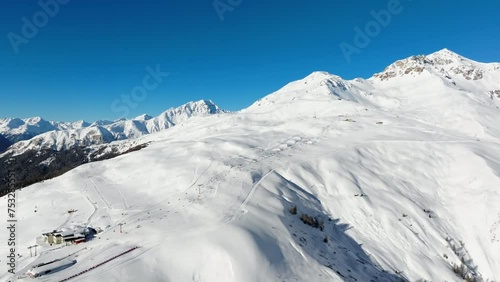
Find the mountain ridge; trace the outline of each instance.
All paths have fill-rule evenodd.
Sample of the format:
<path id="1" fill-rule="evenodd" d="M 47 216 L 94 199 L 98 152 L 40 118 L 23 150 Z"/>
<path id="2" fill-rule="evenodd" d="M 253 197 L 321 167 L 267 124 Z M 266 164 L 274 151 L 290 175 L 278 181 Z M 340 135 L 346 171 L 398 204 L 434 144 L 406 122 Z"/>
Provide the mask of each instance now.
<path id="1" fill-rule="evenodd" d="M 225 112 L 210 100 L 201 100 L 194 102 L 189 102 L 181 106 L 175 108 L 173 107 L 168 109 L 156 117 L 151 117 L 145 114 L 130 120 L 122 119 L 111 121 L 101 120 L 90 124 L 84 121 L 80 121 L 73 123 L 55 123 L 47 122 L 39 117 L 22 120 L 18 119 L 8 119 L 0 120 L 4 122 L 3 128 L 5 133 L 5 128 L 15 120 L 19 126 L 14 127 L 12 131 L 21 126 L 21 121 L 29 125 L 22 128 L 28 130 L 34 128 L 44 128 L 39 124 L 51 124 L 53 127 L 43 127 L 46 129 L 52 129 L 45 132 L 41 129 L 39 134 L 23 132 L 24 135 L 35 135 L 27 140 L 22 140 L 17 142 L 10 147 L 6 153 L 19 154 L 27 150 L 38 148 L 48 148 L 56 150 L 64 150 L 76 145 L 79 146 L 87 146 L 113 142 L 121 140 L 132 139 L 163 130 L 175 125 L 195 116 L 215 114 Z M 15 133 L 9 132 L 11 137 Z"/>

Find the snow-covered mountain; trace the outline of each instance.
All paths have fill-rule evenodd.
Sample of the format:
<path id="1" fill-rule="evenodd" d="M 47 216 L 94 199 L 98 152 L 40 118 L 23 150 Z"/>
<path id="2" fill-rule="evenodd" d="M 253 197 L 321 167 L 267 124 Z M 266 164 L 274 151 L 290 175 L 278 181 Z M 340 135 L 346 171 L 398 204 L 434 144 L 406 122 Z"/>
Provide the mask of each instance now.
<path id="1" fill-rule="evenodd" d="M 0 119 L 0 134 L 4 135 L 8 139 L 13 143 L 24 140 L 30 139 L 38 135 L 49 131 L 58 130 L 77 129 L 85 127 L 90 125 L 84 121 L 79 121 L 72 123 L 51 121 L 47 121 L 40 117 L 33 117 L 31 118 L 22 119 L 16 118 L 10 118 Z"/>
<path id="2" fill-rule="evenodd" d="M 77 275 L 74 281 L 242 281 L 463 281 L 465 276 L 480 281 L 499 281 L 500 270 L 500 99 L 489 91 L 500 89 L 500 65 L 474 62 L 446 49 L 430 55 L 411 57 L 397 62 L 370 78 L 349 80 L 323 72 L 316 72 L 265 97 L 242 111 L 186 120 L 183 124 L 136 139 L 137 144 L 151 142 L 147 148 L 110 160 L 82 165 L 60 177 L 30 186 L 18 192 L 18 219 L 23 231 L 17 234 L 19 257 L 17 275 L 21 276 L 38 264 L 64 258 L 77 260 L 75 265 L 39 278 L 48 281 L 58 281 Z M 43 232 L 73 225 L 89 225 L 105 229 L 97 238 L 83 244 L 64 247 L 49 246 L 38 238 Z M 41 246 L 40 256 L 32 258 L 26 248 L 36 242 Z M 7 245 L 0 245 L 0 251 L 7 254 Z M 143 116 L 136 120 L 151 121 L 151 117 Z M 7 209 L 5 200 L 0 202 L 0 209 Z"/>
<path id="3" fill-rule="evenodd" d="M 478 63 L 445 49 L 429 55 L 413 56 L 393 63 L 383 71 L 366 80 L 364 79 L 345 80 L 337 76 L 322 72 L 315 72 L 302 80 L 291 83 L 279 91 L 259 100 L 246 111 L 263 113 L 272 111 L 280 115 L 297 116 L 310 116 L 321 113 L 321 109 L 315 109 L 318 100 L 331 101 L 332 96 L 337 99 L 354 102 L 348 104 L 350 109 L 354 107 L 363 112 L 367 108 L 374 108 L 414 119 L 438 127 L 448 129 L 452 128 L 464 134 L 480 138 L 487 138 L 498 135 L 498 121 L 492 111 L 496 113 L 500 103 L 500 81 L 500 63 Z"/>
<path id="4" fill-rule="evenodd" d="M 130 120 L 122 119 L 115 121 L 97 121 L 91 124 L 82 121 L 73 124 L 63 123 L 58 124 L 46 122 L 39 118 L 37 123 L 30 119 L 31 122 L 26 121 L 23 125 L 16 128 L 13 124 L 13 119 L 8 123 L 4 120 L 7 125 L 3 128 L 12 128 L 8 133 L 11 137 L 16 129 L 21 127 L 25 133 L 29 129 L 30 134 L 36 133 L 32 124 L 38 124 L 38 128 L 43 128 L 46 132 L 41 131 L 36 136 L 28 140 L 18 142 L 10 147 L 6 154 L 18 155 L 29 150 L 45 149 L 64 150 L 76 145 L 81 146 L 87 146 L 108 143 L 119 140 L 133 139 L 166 129 L 177 124 L 185 121 L 191 117 L 222 113 L 223 111 L 211 101 L 207 100 L 201 100 L 196 102 L 191 102 L 176 108 L 171 108 L 154 118 L 147 115 L 142 115 Z M 50 128 L 52 125 L 52 130 L 45 130 Z M 47 125 L 44 128 L 41 124 Z"/>

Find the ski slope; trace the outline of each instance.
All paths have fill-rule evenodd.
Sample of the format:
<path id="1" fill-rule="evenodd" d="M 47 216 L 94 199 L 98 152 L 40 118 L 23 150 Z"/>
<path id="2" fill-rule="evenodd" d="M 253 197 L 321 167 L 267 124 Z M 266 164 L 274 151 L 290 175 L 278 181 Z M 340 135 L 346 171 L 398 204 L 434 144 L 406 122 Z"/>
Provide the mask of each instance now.
<path id="1" fill-rule="evenodd" d="M 18 192 L 18 250 L 22 256 L 18 261 L 18 275 L 22 275 L 30 266 L 60 258 L 77 259 L 75 266 L 35 279 L 42 281 L 61 281 L 137 246 L 135 250 L 74 278 L 69 281 L 361 281 L 463 281 L 452 270 L 452 265 L 464 261 L 468 272 L 480 280 L 498 281 L 500 274 L 500 133 L 498 101 L 489 98 L 483 89 L 494 88 L 498 80 L 473 87 L 453 76 L 456 85 L 447 83 L 431 69 L 428 73 L 404 75 L 387 80 L 373 79 L 348 81 L 326 73 L 319 72 L 292 83 L 239 112 L 191 118 L 169 129 L 140 138 L 137 142 L 152 142 L 147 148 L 109 160 L 83 165 L 57 178 L 30 186 Z M 72 224 L 85 224 L 105 229 L 94 240 L 80 245 L 44 247 L 39 256 L 30 258 L 28 248 L 41 233 Z M 303 224 L 300 218 L 304 213 L 322 222 L 322 229 Z M 6 199 L 0 202 L 0 208 L 6 209 Z M 298 214 L 291 214 L 290 208 L 296 206 Z M 6 245 L 0 245 L 0 252 L 7 252 Z M 448 56 L 445 49 L 439 58 Z M 72 208 L 78 211 L 67 215 Z"/>

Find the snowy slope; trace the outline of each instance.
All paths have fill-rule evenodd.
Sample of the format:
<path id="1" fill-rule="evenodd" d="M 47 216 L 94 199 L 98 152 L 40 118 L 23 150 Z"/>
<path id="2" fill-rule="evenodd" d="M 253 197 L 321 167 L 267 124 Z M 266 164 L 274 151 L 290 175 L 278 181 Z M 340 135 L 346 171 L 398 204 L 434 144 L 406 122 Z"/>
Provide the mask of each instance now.
<path id="1" fill-rule="evenodd" d="M 470 136 L 481 138 L 489 138 L 489 136 L 498 136 L 496 113 L 500 105 L 500 97 L 494 93 L 500 92 L 500 63 L 478 63 L 445 49 L 427 56 L 415 56 L 394 63 L 381 73 L 375 75 L 367 81 L 361 81 L 355 84 L 373 95 L 378 104 L 387 110 L 394 111 L 442 128 L 452 128 Z"/>
<path id="2" fill-rule="evenodd" d="M 19 142 L 10 147 L 6 153 L 10 153 L 17 155 L 27 151 L 42 148 L 51 148 L 55 150 L 64 150 L 75 145 L 83 146 L 87 146 L 107 143 L 118 140 L 134 139 L 148 134 L 160 131 L 185 121 L 190 118 L 195 116 L 222 113 L 223 111 L 211 101 L 207 100 L 203 100 L 195 102 L 191 102 L 176 108 L 169 109 L 158 116 L 153 118 L 146 115 L 139 116 L 131 120 L 121 119 L 113 122 L 109 121 L 98 121 L 91 124 L 83 123 L 76 123 L 63 128 L 59 125 L 59 129 L 54 128 L 53 130 L 46 132 L 28 140 Z"/>
<path id="3" fill-rule="evenodd" d="M 152 142 L 148 148 L 106 161 L 86 164 L 58 178 L 33 185 L 18 192 L 18 216 L 19 276 L 35 264 L 65 257 L 78 260 L 73 267 L 36 279 L 43 281 L 59 281 L 107 260 L 135 246 L 140 247 L 77 277 L 73 281 L 390 281 L 426 279 L 430 281 L 463 281 L 452 270 L 452 265 L 465 262 L 467 272 L 480 280 L 498 281 L 500 274 L 500 131 L 498 103 L 482 90 L 493 88 L 500 78 L 492 65 L 473 63 L 483 71 L 483 81 L 476 84 L 459 78 L 462 74 L 449 74 L 454 83 L 435 71 L 433 63 L 424 63 L 426 71 L 402 73 L 388 79 L 375 76 L 367 80 L 359 79 L 349 81 L 320 71 L 293 83 L 262 99 L 243 111 L 188 119 L 181 125 L 139 138 L 137 142 Z M 30 258 L 27 248 L 43 232 L 74 224 L 102 227 L 105 231 L 88 243 L 60 248 L 45 246 L 37 258 Z M 317 217 L 317 228 L 304 224 L 299 217 Z M 443 60 L 449 51 L 445 50 L 429 56 Z M 0 208 L 6 208 L 6 199 L 0 202 Z M 289 211 L 291 207 L 297 207 L 297 215 Z M 1 245 L 0 252 L 6 252 L 6 245 Z"/>

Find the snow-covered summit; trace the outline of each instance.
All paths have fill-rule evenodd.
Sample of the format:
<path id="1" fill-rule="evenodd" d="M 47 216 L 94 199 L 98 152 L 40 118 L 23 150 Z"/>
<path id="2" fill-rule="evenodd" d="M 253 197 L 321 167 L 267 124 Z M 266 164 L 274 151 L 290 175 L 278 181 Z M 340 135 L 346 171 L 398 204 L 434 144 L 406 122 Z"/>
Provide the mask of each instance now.
<path id="1" fill-rule="evenodd" d="M 138 120 L 143 121 L 148 120 L 153 118 L 153 117 L 146 114 L 143 114 L 138 116 L 132 119 L 134 120 Z"/>
<path id="2" fill-rule="evenodd" d="M 69 123 L 70 126 L 68 127 L 73 128 L 81 128 L 86 127 L 91 125 L 87 122 L 83 120 L 80 120 L 72 123 Z"/>
<path id="3" fill-rule="evenodd" d="M 280 117 L 309 116 L 320 116 L 326 113 L 343 115 L 350 114 L 358 114 L 371 110 L 382 110 L 422 119 L 429 123 L 473 136 L 483 137 L 496 135 L 494 123 L 498 122 L 489 118 L 500 106 L 500 68 L 498 63 L 480 63 L 461 56 L 447 49 L 444 49 L 429 55 L 419 55 L 396 61 L 383 71 L 366 80 L 361 78 L 350 80 L 325 72 L 315 72 L 299 80 L 289 83 L 277 91 L 257 101 L 242 112 L 251 113 L 271 113 Z M 466 114 L 471 112 L 484 112 L 484 115 Z"/>
<path id="4" fill-rule="evenodd" d="M 472 61 L 446 48 L 445 48 L 430 54 L 428 55 L 427 55 L 435 64 L 440 65 L 445 65 L 453 63 L 471 62 Z"/>
<path id="5" fill-rule="evenodd" d="M 405 59 L 399 60 L 389 66 L 383 71 L 374 75 L 371 79 L 376 79 L 385 81 L 401 77 L 413 76 L 413 77 L 421 75 L 425 73 L 437 75 L 453 83 L 463 80 L 474 81 L 483 79 L 493 72 L 497 75 L 500 70 L 500 64 L 496 63 L 480 63 L 469 59 L 447 49 L 443 49 L 428 55 L 422 55 L 412 56 Z"/>
<path id="6" fill-rule="evenodd" d="M 338 100 L 355 102 L 358 104 L 343 104 L 344 106 L 355 107 L 362 107 L 361 103 L 371 104 L 366 101 L 359 89 L 353 86 L 351 82 L 340 77 L 326 72 L 314 72 L 304 78 L 290 83 L 278 90 L 257 101 L 242 112 L 255 113 L 266 113 L 271 112 L 278 113 L 283 116 L 287 116 L 306 115 L 311 116 L 315 113 L 320 113 L 323 111 L 333 111 L 340 110 L 339 106 L 333 108 L 331 103 Z M 279 109 L 279 111 L 274 110 Z"/>
<path id="7" fill-rule="evenodd" d="M 222 112 L 222 111 L 213 101 L 209 100 L 200 100 L 198 101 L 190 102 L 178 108 L 177 111 L 178 113 L 182 108 L 185 112 L 192 113 L 190 114 L 197 112 L 195 113 L 210 114 L 214 114 Z"/>

